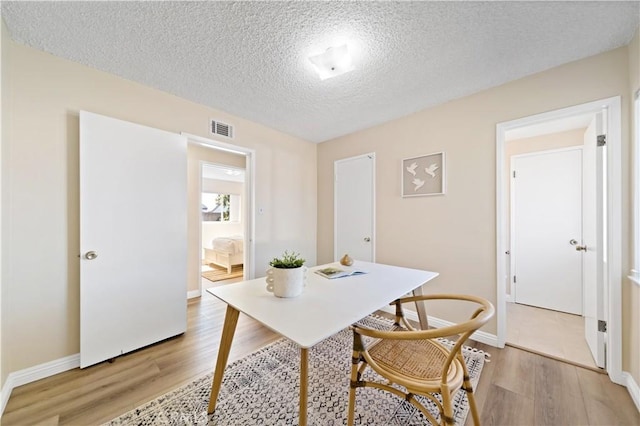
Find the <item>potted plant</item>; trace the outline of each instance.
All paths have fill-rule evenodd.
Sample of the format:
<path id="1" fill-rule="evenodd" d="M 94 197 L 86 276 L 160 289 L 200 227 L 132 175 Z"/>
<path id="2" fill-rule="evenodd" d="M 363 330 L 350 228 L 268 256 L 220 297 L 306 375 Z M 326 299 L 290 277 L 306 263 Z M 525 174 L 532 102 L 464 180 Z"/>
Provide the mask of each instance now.
<path id="1" fill-rule="evenodd" d="M 299 253 L 294 252 L 290 253 L 286 250 L 280 258 L 276 257 L 270 262 L 270 266 L 277 268 L 282 268 L 286 269 L 297 268 L 301 267 L 305 263 L 305 259 L 301 258 Z"/>
<path id="2" fill-rule="evenodd" d="M 301 257 L 300 253 L 285 251 L 282 256 L 274 258 L 269 264 L 272 267 L 267 270 L 267 290 L 273 293 L 275 296 L 289 298 L 298 296 L 302 293 L 305 283 L 307 268 L 303 266 L 305 259 Z"/>

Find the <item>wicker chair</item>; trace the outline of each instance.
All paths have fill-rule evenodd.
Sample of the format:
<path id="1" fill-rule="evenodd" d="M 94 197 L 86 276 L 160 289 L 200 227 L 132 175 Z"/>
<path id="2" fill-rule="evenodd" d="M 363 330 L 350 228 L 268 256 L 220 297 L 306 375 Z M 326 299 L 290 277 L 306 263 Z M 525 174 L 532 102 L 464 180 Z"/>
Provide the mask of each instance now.
<path id="1" fill-rule="evenodd" d="M 396 322 L 394 330 L 386 331 L 374 330 L 360 326 L 352 326 L 354 337 L 348 415 L 348 426 L 354 423 L 356 391 L 360 387 L 373 387 L 391 392 L 408 401 L 419 409 L 432 424 L 439 424 L 436 418 L 416 399 L 415 395 L 421 395 L 435 402 L 439 410 L 443 425 L 454 425 L 452 397 L 461 387 L 466 391 L 475 426 L 480 424 L 472 387 L 467 369 L 461 353 L 462 346 L 472 333 L 485 324 L 494 314 L 494 306 L 488 301 L 479 297 L 467 295 L 440 294 L 408 297 L 397 300 L 391 304 L 396 306 Z M 437 329 L 417 330 L 406 320 L 401 304 L 425 300 L 455 300 L 470 304 L 475 310 L 468 321 Z M 367 381 L 362 378 L 367 365 L 388 381 L 384 383 Z M 435 339 L 460 335 L 453 347 L 449 349 Z M 373 342 L 365 346 L 364 335 L 374 338 Z M 440 394 L 442 398 L 441 403 L 433 394 Z M 402 386 L 404 389 L 392 386 L 394 384 Z"/>

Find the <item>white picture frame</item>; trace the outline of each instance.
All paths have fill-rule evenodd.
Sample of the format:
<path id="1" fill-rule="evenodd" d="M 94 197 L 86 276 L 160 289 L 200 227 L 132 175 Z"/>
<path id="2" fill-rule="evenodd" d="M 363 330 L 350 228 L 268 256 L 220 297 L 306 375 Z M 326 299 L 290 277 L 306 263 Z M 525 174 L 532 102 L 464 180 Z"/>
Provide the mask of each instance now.
<path id="1" fill-rule="evenodd" d="M 403 198 L 423 196 L 441 195 L 445 194 L 445 152 L 438 152 L 404 159 L 401 162 L 401 194 Z"/>

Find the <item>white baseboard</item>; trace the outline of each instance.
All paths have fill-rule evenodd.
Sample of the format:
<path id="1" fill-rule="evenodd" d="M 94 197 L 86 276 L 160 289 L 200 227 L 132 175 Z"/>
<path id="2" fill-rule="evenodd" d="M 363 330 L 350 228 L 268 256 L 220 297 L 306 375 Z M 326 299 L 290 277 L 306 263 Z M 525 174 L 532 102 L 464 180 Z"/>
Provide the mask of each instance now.
<path id="1" fill-rule="evenodd" d="M 470 337 L 469 339 L 495 347 L 498 347 L 498 340 L 496 335 L 482 331 L 475 331 Z M 451 322 L 430 316 L 428 318 L 429 326 L 440 328 L 456 324 Z M 408 320 L 419 321 L 417 312 L 409 310 L 403 310 Z M 388 313 L 395 314 L 395 308 L 390 306 L 386 306 L 380 310 Z"/>
<path id="2" fill-rule="evenodd" d="M 69 370 L 80 367 L 80 354 L 75 354 L 62 358 L 25 369 L 10 373 L 7 378 L 4 385 L 2 386 L 1 397 L 0 415 L 3 413 L 12 391 L 16 387 L 42 379 Z"/>
<path id="3" fill-rule="evenodd" d="M 193 298 L 200 297 L 201 296 L 201 292 L 202 291 L 198 290 L 187 291 L 187 299 L 191 299 Z"/>
<path id="4" fill-rule="evenodd" d="M 629 393 L 631 397 L 634 402 L 637 409 L 640 413 L 640 387 L 631 374 L 627 372 L 623 372 L 622 374 L 624 381 L 624 385 L 626 386 Z"/>
<path id="5" fill-rule="evenodd" d="M 6 380 L 1 390 L 0 397 L 0 415 L 2 415 L 9 399 L 12 391 L 15 386 L 12 380 L 11 375 L 9 375 Z"/>

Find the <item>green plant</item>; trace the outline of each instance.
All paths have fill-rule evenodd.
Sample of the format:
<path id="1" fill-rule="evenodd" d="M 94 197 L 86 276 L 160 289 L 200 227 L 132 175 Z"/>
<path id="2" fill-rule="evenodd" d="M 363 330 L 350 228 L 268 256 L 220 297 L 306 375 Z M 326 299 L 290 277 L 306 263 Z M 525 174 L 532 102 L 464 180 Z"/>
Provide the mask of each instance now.
<path id="1" fill-rule="evenodd" d="M 299 253 L 292 252 L 290 253 L 286 250 L 280 258 L 276 257 L 269 263 L 271 267 L 280 268 L 296 268 L 300 267 L 305 263 L 305 259 L 301 258 Z"/>

